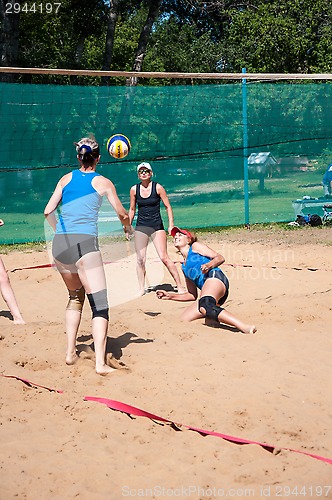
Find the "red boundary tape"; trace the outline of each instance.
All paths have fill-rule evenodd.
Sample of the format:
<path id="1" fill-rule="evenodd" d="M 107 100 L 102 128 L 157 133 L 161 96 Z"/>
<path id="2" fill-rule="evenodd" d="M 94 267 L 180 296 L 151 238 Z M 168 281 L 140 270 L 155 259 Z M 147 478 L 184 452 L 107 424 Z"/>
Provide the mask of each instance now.
<path id="1" fill-rule="evenodd" d="M 104 398 L 87 396 L 83 399 L 87 401 L 92 401 L 104 404 L 110 408 L 110 409 L 118 411 L 131 415 L 146 417 L 152 420 L 158 421 L 170 424 L 176 428 L 183 427 L 196 432 L 204 436 L 209 435 L 221 438 L 230 442 L 241 445 L 248 444 L 255 444 L 262 447 L 272 453 L 275 449 L 280 450 L 285 450 L 300 454 L 306 455 L 321 461 L 332 464 L 332 459 L 302 451 L 296 450 L 289 448 L 280 447 L 256 441 L 241 438 L 213 431 L 205 430 L 187 425 L 177 423 L 133 406 L 114 400 Z"/>
<path id="2" fill-rule="evenodd" d="M 182 427 L 197 432 L 201 435 L 205 436 L 210 435 L 216 437 L 218 437 L 230 442 L 241 445 L 248 444 L 255 444 L 272 453 L 276 450 L 285 450 L 296 453 L 305 455 L 332 465 L 332 459 L 302 451 L 284 447 L 280 447 L 256 441 L 241 438 L 213 431 L 206 430 L 183 424 L 176 423 L 168 419 L 164 418 L 128 404 L 106 398 L 85 396 L 83 400 L 96 402 L 104 404 L 111 409 L 117 411 L 131 415 L 145 417 L 155 421 L 163 422 L 171 425 L 176 428 Z M 42 385 L 34 383 L 26 379 L 13 375 L 6 375 L 2 373 L 0 375 L 6 378 L 12 378 L 22 382 L 31 387 L 39 387 L 47 390 L 51 392 L 63 393 L 64 391 L 52 388 Z"/>
<path id="3" fill-rule="evenodd" d="M 0 375 L 6 378 L 12 378 L 20 381 L 24 383 L 30 387 L 39 387 L 47 390 L 51 392 L 63 393 L 63 391 L 61 390 L 56 389 L 34 383 L 26 379 L 13 375 L 8 375 L 2 374 Z"/>
<path id="4" fill-rule="evenodd" d="M 283 269 L 297 270 L 320 271 L 329 271 L 326 269 L 315 268 L 309 267 L 305 268 L 301 267 L 294 267 L 278 266 L 272 265 L 270 266 L 261 266 L 259 267 L 270 269 Z M 28 267 L 15 268 L 10 271 L 13 272 L 24 270 L 35 269 L 52 268 L 56 266 L 53 264 L 42 264 L 44 265 L 26 266 Z M 223 266 L 235 267 L 252 268 L 257 268 L 258 266 L 247 264 L 240 264 L 224 263 Z M 112 264 L 116 263 L 116 261 L 105 261 L 104 264 Z M 174 261 L 174 263 L 180 263 L 183 261 Z"/>
<path id="5" fill-rule="evenodd" d="M 40 265 L 30 266 L 19 268 L 15 268 L 10 271 L 13 272 L 24 270 L 37 269 L 50 268 L 54 268 L 56 267 L 55 264 L 52 264 L 48 263 L 50 264 L 46 264 Z M 106 264 L 111 264 L 116 262 L 108 261 L 107 261 L 103 263 Z"/>

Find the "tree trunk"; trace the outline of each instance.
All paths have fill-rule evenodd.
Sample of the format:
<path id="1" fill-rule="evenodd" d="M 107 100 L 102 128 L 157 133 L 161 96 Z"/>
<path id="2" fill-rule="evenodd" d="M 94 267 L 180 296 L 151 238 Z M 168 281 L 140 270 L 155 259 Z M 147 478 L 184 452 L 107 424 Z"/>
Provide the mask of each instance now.
<path id="1" fill-rule="evenodd" d="M 1 65 L 2 67 L 9 66 L 17 66 L 18 62 L 19 36 L 19 13 L 15 14 L 14 11 L 14 6 L 15 0 L 0 0 L 0 19 L 1 23 L 0 42 L 0 51 Z M 11 82 L 14 81 L 14 74 L 1 74 L 1 81 Z"/>
<path id="2" fill-rule="evenodd" d="M 85 35 L 81 35 L 78 41 L 75 53 L 74 62 L 75 60 L 75 64 L 79 69 L 81 62 L 86 37 L 85 36 Z"/>
<path id="3" fill-rule="evenodd" d="M 105 49 L 102 68 L 103 71 L 110 71 L 111 66 L 113 51 L 115 32 L 116 24 L 119 13 L 119 0 L 110 0 L 110 7 L 108 19 L 108 25 L 106 37 Z M 110 77 L 101 77 L 101 84 L 105 86 L 110 85 Z"/>
<path id="4" fill-rule="evenodd" d="M 76 69 L 80 69 L 80 66 L 84 48 L 85 40 L 86 39 L 85 35 L 81 35 L 78 41 L 75 52 L 74 57 L 74 68 Z M 71 75 L 70 78 L 70 83 L 73 85 L 79 85 L 80 79 L 80 77 L 76 75 Z"/>
<path id="5" fill-rule="evenodd" d="M 160 7 L 162 0 L 150 0 L 149 5 L 149 9 L 146 21 L 144 26 L 141 32 L 133 66 L 131 71 L 141 71 L 145 54 L 152 28 L 153 24 L 158 16 Z M 136 86 L 138 81 L 138 77 L 131 77 L 126 80 L 126 86 Z"/>

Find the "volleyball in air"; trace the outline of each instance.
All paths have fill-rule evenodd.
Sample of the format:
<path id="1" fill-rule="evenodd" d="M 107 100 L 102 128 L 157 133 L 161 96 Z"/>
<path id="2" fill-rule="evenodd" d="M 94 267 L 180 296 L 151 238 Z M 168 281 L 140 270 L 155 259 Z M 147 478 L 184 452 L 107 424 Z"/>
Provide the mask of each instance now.
<path id="1" fill-rule="evenodd" d="M 125 135 L 121 134 L 116 134 L 111 136 L 108 140 L 106 145 L 108 152 L 113 158 L 117 159 L 121 159 L 126 157 L 129 153 L 131 148 L 131 144 L 129 140 Z"/>

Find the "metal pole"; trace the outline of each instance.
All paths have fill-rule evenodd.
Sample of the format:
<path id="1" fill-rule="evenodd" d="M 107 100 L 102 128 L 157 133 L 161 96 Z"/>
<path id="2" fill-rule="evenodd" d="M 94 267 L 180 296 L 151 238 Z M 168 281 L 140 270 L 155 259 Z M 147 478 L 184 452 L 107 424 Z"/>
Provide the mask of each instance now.
<path id="1" fill-rule="evenodd" d="M 245 220 L 245 224 L 249 226 L 249 186 L 248 163 L 248 130 L 247 107 L 247 94 L 246 79 L 242 77 L 242 111 L 243 133 L 243 150 L 244 172 L 244 202 Z M 242 68 L 242 73 L 245 74 L 246 72 L 246 68 Z"/>

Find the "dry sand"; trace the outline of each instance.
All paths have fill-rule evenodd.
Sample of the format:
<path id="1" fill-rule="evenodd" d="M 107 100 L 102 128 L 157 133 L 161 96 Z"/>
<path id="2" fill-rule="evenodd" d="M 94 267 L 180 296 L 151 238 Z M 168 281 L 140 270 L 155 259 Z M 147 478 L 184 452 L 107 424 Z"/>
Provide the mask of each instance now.
<path id="1" fill-rule="evenodd" d="M 332 228 L 303 228 L 292 230 L 251 228 L 225 231 L 218 234 L 203 233 L 199 238 L 227 257 L 223 269 L 230 279 L 231 287 L 226 307 L 238 316 L 258 325 L 256 335 L 244 335 L 230 329 L 207 326 L 203 320 L 188 324 L 180 322 L 179 315 L 185 304 L 158 300 L 153 292 L 138 298 L 132 243 L 107 244 L 104 248 L 111 310 L 107 349 L 108 357 L 120 368 L 106 377 L 97 376 L 94 369 L 89 306 L 85 304 L 78 343 L 79 361 L 72 367 L 64 365 L 65 337 L 63 319 L 67 296 L 61 278 L 53 268 L 22 269 L 9 275 L 27 325 L 13 325 L 1 296 L 0 317 L 1 374 L 23 378 L 47 387 L 61 389 L 63 393 L 52 392 L 37 386 L 28 386 L 18 379 L 1 377 L 1 443 L 0 496 L 1 500 L 22 499 L 78 499 L 87 500 L 133 498 L 187 498 L 200 499 L 225 498 L 332 498 L 332 465 L 285 448 L 332 458 Z M 143 417 L 131 417 L 99 403 L 83 400 L 87 396 L 108 398 L 138 407 L 178 423 L 273 445 L 275 454 L 256 444 L 240 445 L 212 436 L 203 436 L 184 427 L 178 430 Z M 48 253 L 45 249 L 10 253 L 1 256 L 8 270 L 48 264 Z M 148 263 L 149 285 L 171 285 L 172 281 L 150 248 Z M 168 249 L 176 262 L 180 259 L 170 244 Z"/>

